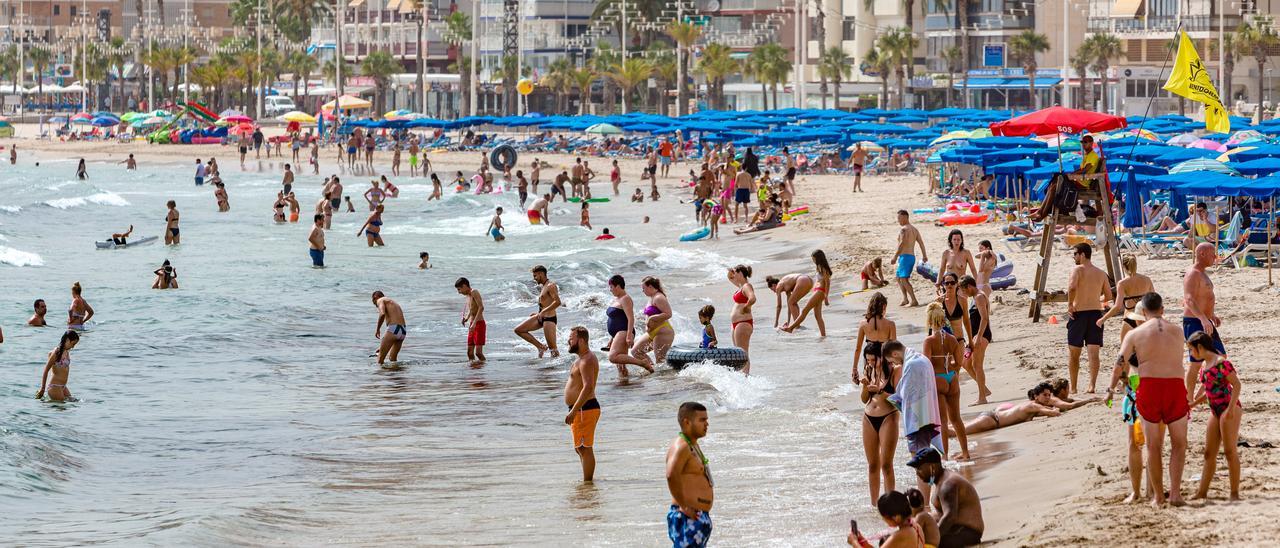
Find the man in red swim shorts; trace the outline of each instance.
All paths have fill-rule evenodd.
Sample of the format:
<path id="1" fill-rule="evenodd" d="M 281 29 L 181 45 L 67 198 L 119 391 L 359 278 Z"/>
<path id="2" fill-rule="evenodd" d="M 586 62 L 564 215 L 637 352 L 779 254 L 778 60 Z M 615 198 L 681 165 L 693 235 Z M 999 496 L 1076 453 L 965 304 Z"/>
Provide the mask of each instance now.
<path id="1" fill-rule="evenodd" d="M 1188 394 L 1184 383 L 1185 369 L 1182 362 L 1183 344 L 1181 327 L 1165 320 L 1162 298 L 1153 292 L 1143 296 L 1141 304 L 1146 321 L 1128 333 L 1121 345 L 1121 356 L 1137 363 L 1140 375 L 1136 400 L 1136 405 L 1146 440 L 1148 481 L 1154 496 L 1152 504 L 1158 507 L 1165 502 L 1163 478 L 1162 451 L 1165 426 L 1168 430 L 1171 446 L 1169 465 L 1170 486 L 1168 492 L 1168 503 L 1173 506 L 1184 506 L 1180 490 L 1182 474 L 1186 459 L 1188 417 L 1190 408 Z"/>
<path id="2" fill-rule="evenodd" d="M 473 366 L 484 363 L 483 347 L 486 343 L 486 325 L 483 313 L 484 308 L 482 298 L 479 292 L 471 288 L 469 281 L 464 276 L 455 282 L 455 287 L 458 293 L 467 297 L 466 306 L 460 323 L 468 327 L 467 340 L 467 356 Z"/>

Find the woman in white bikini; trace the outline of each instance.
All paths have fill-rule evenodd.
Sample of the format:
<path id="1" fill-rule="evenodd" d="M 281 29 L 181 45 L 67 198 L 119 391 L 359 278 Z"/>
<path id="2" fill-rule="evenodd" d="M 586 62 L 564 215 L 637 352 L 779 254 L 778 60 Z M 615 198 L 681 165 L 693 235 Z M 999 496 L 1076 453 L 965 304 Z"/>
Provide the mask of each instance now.
<path id="1" fill-rule="evenodd" d="M 73 398 L 66 386 L 69 374 L 70 360 L 70 352 L 80 340 L 77 332 L 69 330 L 62 335 L 57 348 L 50 352 L 46 365 L 42 373 L 40 388 L 36 395 L 36 399 L 41 399 L 47 393 L 51 401 L 67 401 Z"/>

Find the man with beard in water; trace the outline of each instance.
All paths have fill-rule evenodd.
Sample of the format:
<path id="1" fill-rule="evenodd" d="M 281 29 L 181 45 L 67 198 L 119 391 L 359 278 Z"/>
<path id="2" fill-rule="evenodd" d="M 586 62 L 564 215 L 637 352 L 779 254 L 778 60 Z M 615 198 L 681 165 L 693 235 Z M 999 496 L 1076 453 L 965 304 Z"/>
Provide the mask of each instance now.
<path id="1" fill-rule="evenodd" d="M 572 365 L 565 385 L 564 402 L 570 409 L 563 422 L 571 427 L 572 444 L 581 461 L 584 482 L 593 482 L 595 459 L 593 450 L 595 430 L 600 416 L 600 405 L 595 396 L 595 390 L 599 369 L 598 359 L 589 348 L 589 332 L 584 326 L 576 326 L 571 329 L 568 340 L 569 351 L 577 356 Z"/>
<path id="2" fill-rule="evenodd" d="M 697 442 L 707 434 L 709 425 L 707 410 L 702 404 L 695 402 L 686 402 L 680 405 L 677 418 L 680 426 L 680 432 L 670 445 L 666 458 L 666 477 L 672 501 L 667 517 L 668 533 L 674 547 L 703 547 L 707 545 L 712 529 L 712 523 L 709 513 L 714 501 L 712 477 L 709 468 L 709 462 Z"/>

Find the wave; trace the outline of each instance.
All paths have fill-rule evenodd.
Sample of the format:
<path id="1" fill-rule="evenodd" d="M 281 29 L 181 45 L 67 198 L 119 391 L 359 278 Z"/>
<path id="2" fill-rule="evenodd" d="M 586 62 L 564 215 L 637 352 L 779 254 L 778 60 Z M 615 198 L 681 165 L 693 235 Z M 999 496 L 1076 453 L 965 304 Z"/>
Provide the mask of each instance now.
<path id="1" fill-rule="evenodd" d="M 91 203 L 101 205 L 105 205 L 122 207 L 132 205 L 120 195 L 110 192 L 100 192 L 84 197 L 58 198 L 43 202 L 45 205 L 64 210 L 82 206 Z"/>
<path id="2" fill-rule="evenodd" d="M 43 266 L 44 262 L 41 256 L 37 254 L 20 250 L 5 246 L 0 246 L 0 263 L 6 264 L 19 267 L 32 266 Z"/>
<path id="3" fill-rule="evenodd" d="M 11 213 L 17 213 L 21 211 L 23 207 L 19 206 L 0 205 L 0 211 Z"/>
<path id="4" fill-rule="evenodd" d="M 720 366 L 708 361 L 693 364 L 678 372 L 680 377 L 689 378 L 712 386 L 716 391 L 713 401 L 718 411 L 745 409 L 758 407 L 775 386 L 772 382 L 758 375 L 747 376 L 737 371 Z"/>

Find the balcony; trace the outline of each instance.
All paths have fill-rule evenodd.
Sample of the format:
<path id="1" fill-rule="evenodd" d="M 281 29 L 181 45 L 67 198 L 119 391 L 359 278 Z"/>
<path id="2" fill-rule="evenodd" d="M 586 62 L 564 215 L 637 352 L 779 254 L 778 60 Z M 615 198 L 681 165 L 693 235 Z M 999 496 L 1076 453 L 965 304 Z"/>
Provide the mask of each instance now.
<path id="1" fill-rule="evenodd" d="M 1160 16 L 1144 19 L 1093 17 L 1088 18 L 1088 30 L 1092 33 L 1112 32 L 1118 35 L 1161 35 L 1170 36 L 1178 28 L 1179 18 L 1172 16 Z M 1195 15 L 1181 18 L 1182 28 L 1189 33 L 1218 31 L 1218 17 L 1214 15 Z M 1237 28 L 1241 21 L 1240 16 L 1227 14 L 1225 18 L 1225 26 L 1229 31 Z M 1148 36 L 1153 39 L 1158 36 Z"/>

